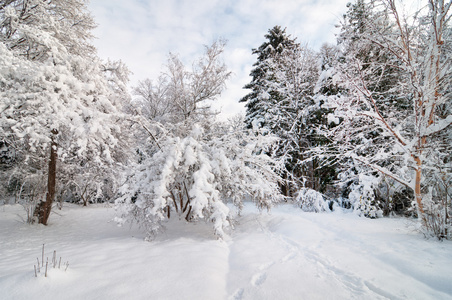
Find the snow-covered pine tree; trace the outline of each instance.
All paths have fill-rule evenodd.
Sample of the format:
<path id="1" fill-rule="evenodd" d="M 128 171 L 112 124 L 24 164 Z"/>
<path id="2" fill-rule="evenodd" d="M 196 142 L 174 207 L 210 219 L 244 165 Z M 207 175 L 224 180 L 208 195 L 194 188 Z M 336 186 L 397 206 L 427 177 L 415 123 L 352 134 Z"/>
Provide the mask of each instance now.
<path id="1" fill-rule="evenodd" d="M 341 93 L 341 89 L 335 79 L 336 72 L 336 67 L 338 63 L 339 58 L 342 54 L 339 47 L 331 44 L 326 43 L 321 46 L 319 53 L 319 76 L 316 84 L 315 91 L 316 95 L 329 96 L 333 95 L 337 95 Z"/>
<path id="2" fill-rule="evenodd" d="M 269 130 L 276 125 L 269 120 L 275 112 L 279 102 L 285 98 L 281 93 L 280 83 L 275 75 L 283 69 L 278 63 L 282 61 L 280 57 L 296 50 L 300 48 L 300 45 L 286 33 L 286 29 L 283 29 L 279 26 L 275 26 L 265 35 L 266 41 L 256 49 L 252 49 L 252 53 L 257 55 L 257 62 L 253 65 L 254 67 L 251 72 L 252 81 L 243 88 L 252 90 L 251 92 L 242 98 L 239 102 L 245 102 L 246 109 L 246 117 L 245 122 L 249 128 L 265 128 Z"/>
<path id="3" fill-rule="evenodd" d="M 279 26 L 275 26 L 265 35 L 266 41 L 256 49 L 252 49 L 252 53 L 257 55 L 257 60 L 250 74 L 252 81 L 243 88 L 252 90 L 239 101 L 245 102 L 246 110 L 246 116 L 245 121 L 248 128 L 276 135 L 282 138 L 276 156 L 287 160 L 287 169 L 282 175 L 284 180 L 281 187 L 284 195 L 291 195 L 297 189 L 293 187 L 294 178 L 299 179 L 300 171 L 298 164 L 300 158 L 298 146 L 300 142 L 296 136 L 299 128 L 298 104 L 303 95 L 299 77 L 300 67 L 296 62 L 300 62 L 299 58 L 302 50 L 299 44 Z M 294 99 L 288 94 L 289 90 L 301 89 Z M 290 130 L 295 138 L 286 139 Z"/>
<path id="4" fill-rule="evenodd" d="M 112 87 L 90 41 L 94 21 L 87 10 L 86 1 L 81 0 L 59 1 L 19 0 L 3 2 L 0 8 L 0 87 L 0 135 L 2 140 L 14 153 L 16 163 L 24 164 L 31 168 L 42 171 L 48 163 L 47 178 L 47 195 L 37 207 L 36 214 L 39 223 L 46 224 L 56 192 L 57 170 L 57 161 L 73 161 L 74 166 L 89 161 L 96 165 L 113 164 L 122 143 L 120 135 L 121 105 L 122 99 Z M 26 181 L 27 174 L 21 178 Z"/>
<path id="5" fill-rule="evenodd" d="M 244 87 L 252 91 L 240 100 L 247 103 L 246 122 L 249 128 L 262 128 L 266 131 L 277 135 L 280 139 L 280 146 L 276 155 L 286 159 L 285 183 L 282 187 L 285 194 L 292 195 L 299 187 L 308 187 L 324 192 L 328 183 L 334 176 L 334 168 L 323 166 L 318 158 L 309 156 L 305 152 L 315 145 L 325 142 L 321 131 L 316 129 L 319 127 L 311 124 L 324 123 L 324 110 L 314 97 L 314 90 L 318 77 L 318 55 L 306 45 L 300 45 L 278 26 L 270 30 L 266 36 L 267 40 L 257 49 L 253 49 L 253 53 L 259 55 L 251 73 L 252 81 Z"/>

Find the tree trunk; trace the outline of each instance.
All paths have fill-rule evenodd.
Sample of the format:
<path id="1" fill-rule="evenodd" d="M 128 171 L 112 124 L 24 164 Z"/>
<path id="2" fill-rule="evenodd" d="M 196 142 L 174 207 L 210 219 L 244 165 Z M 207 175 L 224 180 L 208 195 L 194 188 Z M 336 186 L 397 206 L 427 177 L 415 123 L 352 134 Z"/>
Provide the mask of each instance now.
<path id="1" fill-rule="evenodd" d="M 53 202 L 55 197 L 56 181 L 56 171 L 57 149 L 57 144 L 55 141 L 55 137 L 58 133 L 57 129 L 53 129 L 52 132 L 53 135 L 51 144 L 48 177 L 46 201 L 39 204 L 37 208 L 38 212 L 38 223 L 40 224 L 47 225 L 48 218 L 49 218 Z"/>
<path id="2" fill-rule="evenodd" d="M 415 188 L 414 186 L 415 197 L 418 209 L 418 214 L 425 226 L 426 221 L 424 211 L 424 207 L 422 201 L 421 184 L 422 176 L 422 172 L 421 167 L 422 163 L 419 157 L 415 157 L 415 160 L 417 164 L 417 167 L 415 171 Z"/>

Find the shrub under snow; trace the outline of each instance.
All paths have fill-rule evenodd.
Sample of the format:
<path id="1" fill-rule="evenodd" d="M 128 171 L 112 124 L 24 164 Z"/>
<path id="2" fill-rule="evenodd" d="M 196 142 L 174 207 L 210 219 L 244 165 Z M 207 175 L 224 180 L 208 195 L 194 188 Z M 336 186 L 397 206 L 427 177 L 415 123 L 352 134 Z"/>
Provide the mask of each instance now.
<path id="1" fill-rule="evenodd" d="M 377 200 L 375 198 L 375 186 L 378 182 L 376 177 L 360 174 L 359 177 L 359 182 L 351 185 L 351 191 L 349 195 L 349 200 L 353 207 L 355 212 L 359 215 L 371 218 L 383 217 L 383 213 L 377 204 Z"/>
<path id="2" fill-rule="evenodd" d="M 315 190 L 308 188 L 301 188 L 296 197 L 296 202 L 300 207 L 303 211 L 310 212 L 317 212 L 330 211 L 328 204 L 325 200 L 323 194 Z"/>

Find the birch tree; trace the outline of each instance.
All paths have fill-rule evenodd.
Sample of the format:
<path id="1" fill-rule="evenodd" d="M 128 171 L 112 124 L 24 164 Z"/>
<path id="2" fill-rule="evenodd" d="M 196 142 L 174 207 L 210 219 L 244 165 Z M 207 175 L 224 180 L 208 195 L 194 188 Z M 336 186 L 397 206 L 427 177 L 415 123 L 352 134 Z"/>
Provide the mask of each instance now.
<path id="1" fill-rule="evenodd" d="M 356 34 L 356 52 L 349 53 L 340 67 L 342 86 L 349 90 L 349 96 L 340 98 L 337 102 L 336 115 L 344 120 L 332 134 L 342 142 L 336 143 L 342 154 L 372 169 L 413 190 L 418 214 L 424 225 L 430 227 L 430 219 L 439 212 L 431 203 L 432 195 L 427 176 L 450 166 L 450 145 L 442 143 L 450 136 L 452 120 L 450 113 L 451 81 L 451 52 L 445 50 L 450 48 L 450 9 L 451 3 L 440 0 L 429 0 L 426 7 L 409 18 L 403 18 L 400 9 L 393 0 L 369 2 L 358 1 L 373 14 L 371 18 L 364 19 L 365 30 Z M 445 221 L 442 232 L 435 232 L 438 236 L 447 235 L 448 214 L 443 214 L 448 205 L 446 193 L 444 207 L 440 210 L 441 219 Z M 366 60 L 356 54 L 367 46 L 368 57 L 378 57 L 379 59 Z M 392 78 L 385 85 L 378 85 L 387 78 Z M 409 108 L 400 107 L 405 103 L 409 103 Z M 443 144 L 441 148 L 437 147 L 438 143 Z M 347 23 L 343 29 L 347 31 Z M 395 70 L 398 76 L 393 76 Z"/>

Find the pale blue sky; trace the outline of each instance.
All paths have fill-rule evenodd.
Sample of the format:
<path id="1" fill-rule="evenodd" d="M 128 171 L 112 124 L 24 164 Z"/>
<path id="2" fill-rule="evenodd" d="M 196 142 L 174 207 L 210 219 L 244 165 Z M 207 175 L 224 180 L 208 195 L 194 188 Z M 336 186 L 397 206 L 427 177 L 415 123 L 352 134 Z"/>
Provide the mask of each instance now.
<path id="1" fill-rule="evenodd" d="M 155 79 L 162 70 L 169 52 L 179 54 L 182 60 L 188 65 L 203 53 L 204 46 L 221 37 L 228 41 L 225 51 L 224 60 L 233 74 L 227 85 L 227 89 L 217 103 L 216 108 L 221 109 L 226 117 L 245 110 L 238 100 L 248 92 L 241 88 L 250 81 L 249 73 L 256 57 L 251 54 L 251 49 L 257 47 L 265 41 L 264 36 L 268 30 L 276 25 L 287 28 L 287 32 L 301 42 L 308 42 L 312 48 L 317 49 L 325 42 L 335 43 L 334 34 L 338 32 L 336 26 L 347 9 L 346 4 L 351 0 L 178 0 L 91 0 L 89 7 L 98 25 L 94 33 L 97 38 L 94 42 L 101 58 L 122 59 L 134 74 L 131 77 L 131 85 L 135 85 L 137 81 L 147 78 Z"/>

